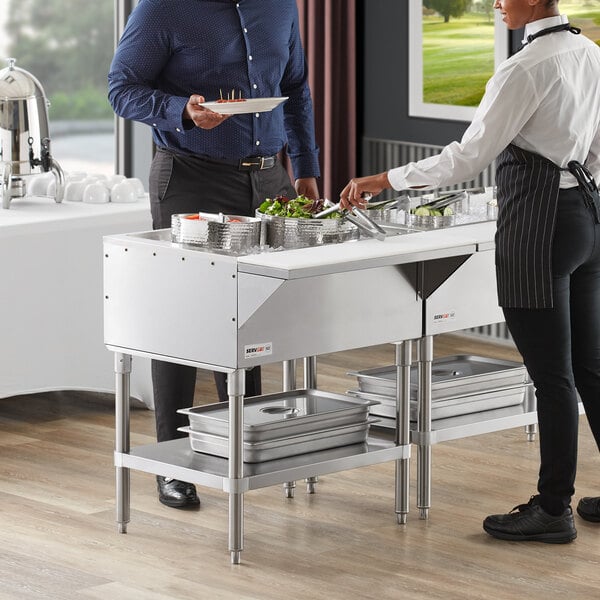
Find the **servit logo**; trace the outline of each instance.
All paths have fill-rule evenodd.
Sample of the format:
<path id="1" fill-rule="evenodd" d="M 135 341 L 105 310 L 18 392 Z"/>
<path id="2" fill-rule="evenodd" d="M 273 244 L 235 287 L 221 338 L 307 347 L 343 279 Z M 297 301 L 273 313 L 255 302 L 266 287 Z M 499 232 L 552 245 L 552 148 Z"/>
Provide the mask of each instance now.
<path id="1" fill-rule="evenodd" d="M 450 310 L 446 312 L 441 312 L 433 314 L 433 323 L 443 323 L 454 320 L 456 315 L 456 310 Z"/>
<path id="2" fill-rule="evenodd" d="M 267 342 L 265 343 L 260 343 L 244 346 L 244 358 L 248 359 L 259 356 L 272 355 L 272 342 Z"/>

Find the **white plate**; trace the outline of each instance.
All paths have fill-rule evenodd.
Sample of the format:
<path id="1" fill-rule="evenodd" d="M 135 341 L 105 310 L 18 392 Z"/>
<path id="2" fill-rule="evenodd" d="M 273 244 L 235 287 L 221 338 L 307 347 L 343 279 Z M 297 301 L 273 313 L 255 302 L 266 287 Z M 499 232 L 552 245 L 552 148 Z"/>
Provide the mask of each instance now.
<path id="1" fill-rule="evenodd" d="M 270 111 L 288 99 L 288 97 L 274 97 L 270 98 L 253 98 L 238 102 L 217 102 L 215 101 L 200 103 L 200 105 L 220 114 L 244 114 L 260 112 L 266 112 Z"/>

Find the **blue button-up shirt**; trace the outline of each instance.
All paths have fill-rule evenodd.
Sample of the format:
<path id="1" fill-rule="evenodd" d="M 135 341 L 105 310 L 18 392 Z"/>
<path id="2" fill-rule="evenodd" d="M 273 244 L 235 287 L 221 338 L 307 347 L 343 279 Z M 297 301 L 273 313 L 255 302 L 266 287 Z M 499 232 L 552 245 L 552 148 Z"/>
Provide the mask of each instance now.
<path id="1" fill-rule="evenodd" d="M 299 33 L 296 0 L 141 0 L 131 14 L 113 59 L 109 74 L 109 101 L 119 116 L 149 124 L 153 129 L 154 141 L 158 146 L 178 152 L 231 161 L 245 157 L 274 155 L 286 145 L 296 178 L 319 176 L 318 151 L 315 140 L 312 102 L 307 82 L 307 70 Z M 224 95 L 232 90 L 246 98 L 289 96 L 287 102 L 270 112 L 232 116 L 214 129 L 204 131 L 181 118 L 190 94 L 202 94 L 207 101 L 219 99 L 221 89 Z"/>

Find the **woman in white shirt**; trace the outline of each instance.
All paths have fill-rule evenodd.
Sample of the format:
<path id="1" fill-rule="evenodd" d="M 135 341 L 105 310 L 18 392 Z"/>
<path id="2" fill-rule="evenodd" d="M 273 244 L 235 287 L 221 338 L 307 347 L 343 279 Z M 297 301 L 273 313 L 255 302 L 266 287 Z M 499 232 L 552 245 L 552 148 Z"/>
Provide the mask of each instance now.
<path id="1" fill-rule="evenodd" d="M 343 207 L 363 206 L 363 193 L 377 194 L 385 189 L 433 189 L 471 180 L 497 158 L 496 182 L 499 211 L 496 238 L 496 267 L 498 294 L 507 324 L 536 388 L 541 462 L 536 495 L 507 514 L 488 516 L 483 527 L 493 537 L 515 541 L 570 542 L 577 536 L 570 504 L 577 470 L 578 391 L 596 441 L 600 447 L 600 202 L 594 179 L 600 177 L 600 48 L 569 25 L 567 18 L 558 12 L 558 0 L 496 0 L 494 7 L 500 10 L 508 29 L 525 29 L 524 48 L 504 62 L 487 84 L 485 94 L 461 141 L 449 144 L 437 155 L 371 176 L 352 179 L 339 195 Z M 581 518 L 600 523 L 600 497 L 580 499 L 577 510 Z"/>

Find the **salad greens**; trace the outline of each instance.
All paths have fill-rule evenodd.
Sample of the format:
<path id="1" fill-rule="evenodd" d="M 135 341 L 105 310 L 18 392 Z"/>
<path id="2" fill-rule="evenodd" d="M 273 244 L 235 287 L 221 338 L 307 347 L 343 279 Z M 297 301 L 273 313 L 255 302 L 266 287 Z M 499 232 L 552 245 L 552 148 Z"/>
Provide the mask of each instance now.
<path id="1" fill-rule="evenodd" d="M 320 212 L 326 208 L 324 200 L 320 199 L 313 200 L 308 198 L 302 194 L 294 199 L 289 199 L 283 196 L 277 196 L 273 199 L 268 198 L 259 206 L 258 211 L 264 214 L 282 217 L 301 218 L 312 218 L 312 215 Z M 322 218 L 341 218 L 340 213 L 334 212 Z"/>

